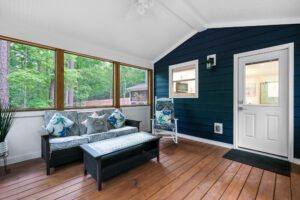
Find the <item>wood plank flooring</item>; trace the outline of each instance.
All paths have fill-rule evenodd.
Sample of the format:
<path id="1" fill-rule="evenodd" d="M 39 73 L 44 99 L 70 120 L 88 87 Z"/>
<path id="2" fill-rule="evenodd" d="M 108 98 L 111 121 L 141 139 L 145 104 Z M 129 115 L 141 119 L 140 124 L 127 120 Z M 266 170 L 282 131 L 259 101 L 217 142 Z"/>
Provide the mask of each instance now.
<path id="1" fill-rule="evenodd" d="M 6 175 L 0 174 L 0 199 L 95 199 L 112 200 L 133 199 L 137 200 L 146 199 L 166 199 L 175 200 L 184 199 L 188 200 L 193 199 L 204 199 L 209 200 L 220 199 L 224 200 L 241 199 L 276 199 L 280 200 L 289 199 L 300 199 L 300 170 L 293 170 L 291 177 L 284 176 L 233 161 L 222 158 L 222 155 L 228 151 L 228 149 L 202 143 L 181 139 L 179 144 L 175 145 L 168 140 L 162 140 L 161 145 L 161 162 L 157 163 L 155 159 L 105 182 L 104 182 L 102 191 L 98 192 L 96 189 L 96 182 L 92 177 L 83 175 L 83 167 L 82 163 L 75 163 L 55 169 L 50 176 L 45 176 L 45 167 L 44 162 L 40 159 L 33 160 L 15 164 L 9 167 L 11 172 Z"/>

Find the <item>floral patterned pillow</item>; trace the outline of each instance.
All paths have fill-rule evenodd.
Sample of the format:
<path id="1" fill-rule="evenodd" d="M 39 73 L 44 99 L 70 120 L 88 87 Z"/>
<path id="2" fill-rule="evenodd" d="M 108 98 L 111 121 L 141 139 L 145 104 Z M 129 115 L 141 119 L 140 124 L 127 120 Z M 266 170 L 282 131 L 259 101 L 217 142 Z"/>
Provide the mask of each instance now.
<path id="1" fill-rule="evenodd" d="M 117 109 L 107 118 L 108 123 L 110 123 L 113 127 L 118 128 L 120 128 L 124 126 L 125 121 L 125 117 L 121 111 Z"/>
<path id="2" fill-rule="evenodd" d="M 70 129 L 74 123 L 74 122 L 67 118 L 63 116 L 59 113 L 55 113 L 54 115 L 49 122 L 46 128 L 46 129 L 49 133 L 51 135 L 58 137 L 63 137 L 67 136 L 70 130 Z"/>
<path id="3" fill-rule="evenodd" d="M 171 123 L 171 119 L 172 111 L 170 110 L 163 110 L 159 111 L 156 111 L 155 115 L 156 114 L 157 125 L 158 124 L 165 125 L 170 125 Z"/>

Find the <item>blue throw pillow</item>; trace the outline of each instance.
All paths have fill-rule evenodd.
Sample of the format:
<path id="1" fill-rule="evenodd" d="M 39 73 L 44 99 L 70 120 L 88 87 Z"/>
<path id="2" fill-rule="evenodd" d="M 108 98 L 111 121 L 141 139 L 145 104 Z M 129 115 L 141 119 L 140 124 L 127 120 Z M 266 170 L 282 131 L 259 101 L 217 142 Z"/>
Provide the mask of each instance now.
<path id="1" fill-rule="evenodd" d="M 55 113 L 54 115 L 49 122 L 46 128 L 46 129 L 49 133 L 51 135 L 58 137 L 63 137 L 67 136 L 70 129 L 74 123 L 74 122 L 67 118 L 63 116 L 59 113 Z"/>
<path id="2" fill-rule="evenodd" d="M 118 128 L 120 128 L 124 126 L 125 121 L 125 117 L 121 112 L 120 110 L 116 109 L 107 119 L 108 123 L 110 123 L 113 127 Z"/>

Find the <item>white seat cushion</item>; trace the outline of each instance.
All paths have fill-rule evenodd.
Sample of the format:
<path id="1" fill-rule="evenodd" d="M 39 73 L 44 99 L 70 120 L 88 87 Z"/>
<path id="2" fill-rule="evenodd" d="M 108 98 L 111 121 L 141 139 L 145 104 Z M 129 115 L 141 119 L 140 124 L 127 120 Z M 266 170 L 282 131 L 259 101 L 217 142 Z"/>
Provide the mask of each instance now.
<path id="1" fill-rule="evenodd" d="M 84 135 L 89 138 L 89 141 L 90 143 L 99 141 L 116 137 L 124 135 L 126 135 L 138 132 L 138 129 L 135 127 L 128 126 L 124 126 L 124 127 L 116 129 L 112 129 L 106 132 L 96 133 L 94 134 Z"/>
<path id="2" fill-rule="evenodd" d="M 130 147 L 135 145 L 144 143 L 152 140 L 158 137 L 145 132 L 138 132 L 136 133 L 130 134 L 119 137 L 109 139 L 92 143 L 86 145 L 88 145 L 89 146 L 97 152 L 102 155 L 104 155 L 116 151 Z"/>
<path id="3" fill-rule="evenodd" d="M 49 140 L 50 145 L 50 149 L 51 153 L 53 151 L 59 150 L 66 149 L 79 146 L 83 144 L 88 143 L 88 137 L 84 136 L 70 136 L 66 137 L 52 138 Z"/>

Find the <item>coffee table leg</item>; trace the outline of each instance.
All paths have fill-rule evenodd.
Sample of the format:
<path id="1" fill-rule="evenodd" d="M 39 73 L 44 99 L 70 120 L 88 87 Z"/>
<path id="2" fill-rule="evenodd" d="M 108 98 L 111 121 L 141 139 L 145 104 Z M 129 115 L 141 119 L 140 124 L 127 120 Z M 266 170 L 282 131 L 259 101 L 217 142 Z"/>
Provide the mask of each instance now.
<path id="1" fill-rule="evenodd" d="M 157 145 L 156 143 L 158 151 L 157 157 L 157 161 L 159 164 L 160 160 L 160 148 L 159 144 L 160 140 L 157 140 Z"/>
<path id="2" fill-rule="evenodd" d="M 102 190 L 102 172 L 101 166 L 102 162 L 101 164 L 101 159 L 100 157 L 97 161 L 97 187 L 98 191 Z"/>

